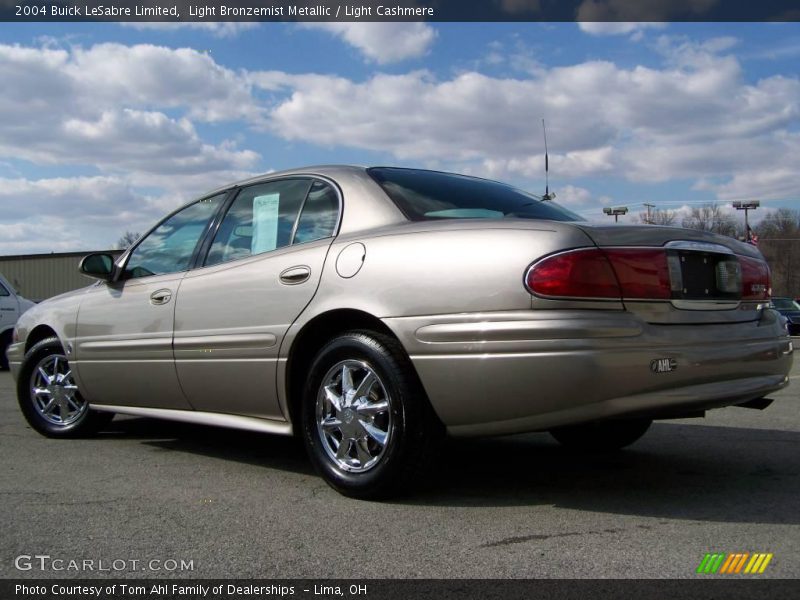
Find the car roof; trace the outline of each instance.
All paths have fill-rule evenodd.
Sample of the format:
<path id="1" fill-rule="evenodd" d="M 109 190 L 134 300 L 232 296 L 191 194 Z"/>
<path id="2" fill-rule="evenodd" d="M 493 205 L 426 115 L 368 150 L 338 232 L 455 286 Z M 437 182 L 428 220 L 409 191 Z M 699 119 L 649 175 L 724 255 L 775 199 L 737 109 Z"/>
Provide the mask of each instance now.
<path id="1" fill-rule="evenodd" d="M 213 195 L 228 189 L 254 184 L 278 177 L 282 177 L 294 175 L 317 175 L 330 178 L 336 180 L 342 176 L 365 176 L 367 166 L 327 164 L 328 165 L 315 165 L 269 172 L 249 178 L 224 185 L 209 192 L 205 195 Z"/>

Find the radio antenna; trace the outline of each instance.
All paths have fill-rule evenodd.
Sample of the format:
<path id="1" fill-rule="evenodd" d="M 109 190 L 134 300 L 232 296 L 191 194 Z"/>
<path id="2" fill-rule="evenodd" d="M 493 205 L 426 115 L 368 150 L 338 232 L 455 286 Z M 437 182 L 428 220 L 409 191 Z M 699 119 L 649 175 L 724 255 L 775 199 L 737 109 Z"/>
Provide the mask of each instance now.
<path id="1" fill-rule="evenodd" d="M 542 118 L 542 125 L 544 141 L 545 151 L 545 168 L 546 186 L 546 190 L 545 194 L 542 198 L 542 201 L 549 201 L 555 198 L 555 193 L 551 195 L 549 191 L 549 157 L 547 143 L 545 120 L 546 119 Z"/>

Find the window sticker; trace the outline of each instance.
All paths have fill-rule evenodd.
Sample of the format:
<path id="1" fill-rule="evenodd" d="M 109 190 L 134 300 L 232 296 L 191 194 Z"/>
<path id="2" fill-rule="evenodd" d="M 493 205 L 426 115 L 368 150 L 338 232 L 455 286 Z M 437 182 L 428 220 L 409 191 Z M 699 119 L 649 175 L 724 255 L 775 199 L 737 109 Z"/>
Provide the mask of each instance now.
<path id="1" fill-rule="evenodd" d="M 260 196 L 256 196 L 253 200 L 253 234 L 251 248 L 252 255 L 274 250 L 277 246 L 280 193 L 274 193 Z"/>

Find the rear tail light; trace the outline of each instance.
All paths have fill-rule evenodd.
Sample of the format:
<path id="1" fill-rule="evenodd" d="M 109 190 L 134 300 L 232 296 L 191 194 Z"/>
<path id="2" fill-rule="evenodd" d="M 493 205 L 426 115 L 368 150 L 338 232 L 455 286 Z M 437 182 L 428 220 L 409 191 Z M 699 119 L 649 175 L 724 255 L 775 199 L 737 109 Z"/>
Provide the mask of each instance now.
<path id="1" fill-rule="evenodd" d="M 623 298 L 671 299 L 672 295 L 670 272 L 666 252 L 661 249 L 607 249 L 606 253 L 618 278 L 621 288 Z"/>
<path id="2" fill-rule="evenodd" d="M 618 282 L 606 255 L 601 249 L 587 249 L 567 252 L 551 256 L 540 261 L 529 269 L 526 276 L 526 284 L 530 292 L 538 295 L 550 297 L 595 298 L 620 298 L 621 294 Z"/>
<path id="3" fill-rule="evenodd" d="M 742 297 L 743 300 L 768 300 L 771 295 L 771 280 L 769 267 L 764 261 L 757 259 L 746 257 L 739 257 L 740 267 L 741 265 Z"/>
<path id="4" fill-rule="evenodd" d="M 769 269 L 762 260 L 730 255 L 688 254 L 662 248 L 588 248 L 564 252 L 544 258 L 530 267 L 525 278 L 526 286 L 531 293 L 544 297 L 582 299 L 624 299 L 665 300 L 681 298 L 686 299 L 769 299 Z"/>

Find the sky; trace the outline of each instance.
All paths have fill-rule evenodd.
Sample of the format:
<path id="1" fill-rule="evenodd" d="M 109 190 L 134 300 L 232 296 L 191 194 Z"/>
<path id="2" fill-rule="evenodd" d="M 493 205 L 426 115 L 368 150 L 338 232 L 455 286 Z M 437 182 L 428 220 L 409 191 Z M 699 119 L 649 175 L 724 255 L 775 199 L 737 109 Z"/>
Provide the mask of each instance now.
<path id="1" fill-rule="evenodd" d="M 754 222 L 780 207 L 800 208 L 800 23 L 759 23 L 200 23 L 173 24 L 61 23 L 0 24 L 0 255 L 110 249 L 125 231 L 144 232 L 170 210 L 214 188 L 260 173 L 313 164 L 399 165 L 449 170 L 502 180 L 539 194 L 544 192 L 544 148 L 541 120 L 546 119 L 550 161 L 550 186 L 558 202 L 589 219 L 603 220 L 602 207 L 628 205 L 628 222 L 648 204 L 685 213 L 691 207 L 714 201 L 728 207 L 735 200 L 760 200 L 762 208 L 750 214 Z"/>

